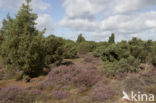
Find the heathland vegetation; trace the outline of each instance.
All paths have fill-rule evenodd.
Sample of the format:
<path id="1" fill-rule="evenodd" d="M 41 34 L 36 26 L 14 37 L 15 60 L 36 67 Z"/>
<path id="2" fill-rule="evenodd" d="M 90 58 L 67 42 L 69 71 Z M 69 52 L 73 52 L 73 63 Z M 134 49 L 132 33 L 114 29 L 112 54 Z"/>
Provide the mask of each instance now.
<path id="1" fill-rule="evenodd" d="M 82 34 L 79 35 L 76 41 L 69 40 L 59 37 L 52 35 L 48 36 L 44 36 L 45 29 L 40 31 L 36 29 L 36 24 L 37 14 L 33 13 L 31 8 L 29 4 L 31 0 L 26 0 L 26 4 L 23 4 L 14 19 L 7 14 L 7 19 L 4 19 L 2 26 L 0 29 L 0 98 L 0 103 L 60 103 L 115 103 L 113 102 L 122 103 L 119 99 L 121 97 L 121 91 L 124 90 L 128 91 L 133 90 L 139 90 L 143 92 L 156 94 L 156 48 L 156 41 L 149 40 L 145 41 L 135 37 L 128 41 L 123 40 L 119 42 L 115 42 L 115 35 L 113 32 L 108 41 L 94 42 L 96 41 L 88 41 L 84 38 Z M 20 84 L 15 84 L 24 81 L 25 81 L 24 85 L 29 85 L 24 87 Z M 7 81 L 13 83 L 8 86 Z M 34 81 L 37 82 L 34 86 Z"/>

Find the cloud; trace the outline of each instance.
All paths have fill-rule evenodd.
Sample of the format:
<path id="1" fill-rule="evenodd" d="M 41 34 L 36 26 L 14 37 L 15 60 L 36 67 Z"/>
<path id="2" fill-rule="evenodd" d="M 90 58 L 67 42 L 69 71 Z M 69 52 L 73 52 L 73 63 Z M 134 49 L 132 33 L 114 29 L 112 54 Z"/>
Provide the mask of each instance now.
<path id="1" fill-rule="evenodd" d="M 46 32 L 47 33 L 51 33 L 54 29 L 55 25 L 53 21 L 51 16 L 47 14 L 42 13 L 45 12 L 49 7 L 50 9 L 50 4 L 49 4 L 43 0 L 32 0 L 31 4 L 30 4 L 34 11 L 39 13 L 38 18 L 36 21 L 37 23 L 37 28 L 41 30 L 45 28 L 47 29 Z M 21 6 L 24 1 L 25 3 L 25 0 L 15 0 L 17 1 L 13 0 L 0 0 L 0 7 L 2 10 L 6 10 L 10 12 L 12 12 L 12 10 L 15 11 Z M 1 25 L 1 20 L 0 22 L 0 27 Z"/>
<path id="2" fill-rule="evenodd" d="M 96 35 L 99 40 L 101 40 L 100 36 L 101 37 L 105 37 L 109 35 L 107 34 L 113 32 L 117 34 L 117 37 L 122 38 L 129 38 L 135 35 L 132 34 L 142 33 L 141 34 L 152 29 L 156 29 L 156 10 L 153 8 L 156 7 L 156 0 L 64 0 L 63 7 L 65 8 L 66 14 L 63 18 L 59 23 L 59 25 L 70 29 L 74 31 L 83 31 L 90 34 L 88 38 L 92 39 L 94 40 Z M 151 34 L 146 34 L 147 37 Z"/>
<path id="3" fill-rule="evenodd" d="M 63 6 L 66 8 L 66 13 L 68 17 L 84 17 L 86 18 L 88 14 L 88 16 L 89 18 L 93 16 L 93 15 L 98 13 L 102 11 L 106 8 L 106 5 L 102 5 L 105 4 L 109 4 L 110 2 L 110 0 L 96 0 L 98 1 L 92 0 L 64 0 Z"/>
<path id="4" fill-rule="evenodd" d="M 97 30 L 97 23 L 96 22 L 92 22 L 86 19 L 69 19 L 68 17 L 63 19 L 62 19 L 59 24 L 59 25 L 67 27 L 72 29 L 75 30 L 80 31 L 78 30 L 82 31 L 80 30 L 87 31 L 89 32 L 90 31 L 95 31 L 96 28 Z"/>
<path id="5" fill-rule="evenodd" d="M 109 16 L 108 18 L 104 19 L 99 22 L 100 21 L 90 21 L 86 19 L 70 19 L 67 17 L 61 20 L 60 25 L 76 30 L 82 30 L 87 32 L 88 31 L 95 31 L 99 32 L 110 31 L 118 33 L 123 34 L 123 33 L 128 34 L 140 32 L 143 30 L 145 30 L 149 29 L 153 27 L 156 27 L 155 23 L 156 21 L 156 11 L 152 11 L 152 12 L 143 13 L 134 15 L 117 15 Z"/>
<path id="6" fill-rule="evenodd" d="M 17 1 L 13 0 L 0 0 L 0 8 L 3 10 L 9 10 L 7 9 L 12 10 L 16 10 L 20 7 L 23 2 L 25 2 L 25 0 L 15 0 Z M 47 10 L 50 6 L 48 3 L 42 0 L 32 0 L 31 5 L 33 9 L 33 10 L 38 11 L 42 11 L 42 12 Z"/>
<path id="7" fill-rule="evenodd" d="M 156 0 L 115 0 L 117 1 L 115 5 L 115 12 L 118 13 L 123 13 L 133 11 L 145 9 L 152 8 L 154 6 L 156 6 Z"/>
<path id="8" fill-rule="evenodd" d="M 147 26 L 149 27 L 156 28 L 156 20 L 147 20 L 146 23 Z"/>
<path id="9" fill-rule="evenodd" d="M 38 17 L 37 21 L 36 19 L 37 24 L 37 28 L 40 30 L 44 30 L 42 29 L 46 28 L 46 34 L 48 34 L 52 33 L 52 32 L 54 29 L 56 25 L 55 24 L 51 16 L 47 14 L 40 14 Z"/>
<path id="10" fill-rule="evenodd" d="M 17 0 L 16 2 L 13 0 L 0 0 L 0 8 L 4 10 L 7 9 L 13 9 L 18 8 L 23 1 L 21 0 Z"/>
<path id="11" fill-rule="evenodd" d="M 42 0 L 32 0 L 32 4 L 31 2 L 32 6 L 32 8 L 35 10 L 42 11 L 42 12 L 47 10 L 50 6 L 50 4 L 45 2 Z"/>

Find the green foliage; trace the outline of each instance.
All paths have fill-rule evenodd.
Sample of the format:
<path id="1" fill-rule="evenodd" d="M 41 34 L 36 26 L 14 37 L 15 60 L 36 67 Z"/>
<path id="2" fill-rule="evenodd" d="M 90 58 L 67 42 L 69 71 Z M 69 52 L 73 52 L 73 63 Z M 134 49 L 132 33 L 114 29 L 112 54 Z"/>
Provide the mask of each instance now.
<path id="1" fill-rule="evenodd" d="M 90 52 L 92 52 L 96 47 L 96 43 L 94 42 L 89 41 L 89 43 L 87 40 L 86 42 L 82 42 L 78 44 L 78 51 L 80 54 L 84 54 Z"/>
<path id="2" fill-rule="evenodd" d="M 46 50 L 45 53 L 46 51 L 45 64 L 48 65 L 54 63 L 60 63 L 62 61 L 63 57 L 63 50 L 64 52 L 63 46 L 64 42 L 62 38 L 56 37 L 53 35 L 52 35 L 48 37 L 46 38 L 45 38 L 44 42 L 44 46 Z"/>
<path id="3" fill-rule="evenodd" d="M 75 42 L 68 40 L 65 41 L 64 50 L 64 58 L 66 59 L 70 59 L 78 57 L 77 56 L 77 51 L 78 53 L 77 48 L 77 46 Z"/>
<path id="4" fill-rule="evenodd" d="M 104 62 L 104 67 L 103 71 L 110 75 L 114 75 L 114 76 L 120 73 L 127 72 L 137 72 L 141 70 L 138 67 L 139 64 L 142 63 L 153 63 L 151 64 L 155 65 L 155 56 L 156 54 L 155 43 L 149 40 L 150 41 L 143 41 L 139 39 L 135 38 L 134 38 L 128 42 L 127 41 L 123 41 L 119 42 L 116 44 L 109 44 L 105 43 L 105 45 L 97 47 L 95 51 L 94 50 L 94 55 L 101 58 Z M 99 45 L 98 43 L 97 45 Z"/>
<path id="5" fill-rule="evenodd" d="M 81 33 L 78 37 L 76 42 L 79 43 L 86 41 L 84 37 L 83 37 Z"/>
<path id="6" fill-rule="evenodd" d="M 97 43 L 96 47 L 93 52 L 93 55 L 96 57 L 101 57 L 101 56 L 103 52 L 109 45 L 107 42 L 100 42 L 98 43 Z"/>
<path id="7" fill-rule="evenodd" d="M 108 42 L 111 44 L 115 43 L 115 37 L 113 32 L 109 38 Z"/>
<path id="8" fill-rule="evenodd" d="M 101 70 L 107 74 L 107 76 L 115 76 L 121 73 L 127 72 L 125 73 L 132 72 L 137 72 L 141 70 L 138 68 L 139 62 L 138 60 L 134 60 L 136 59 L 132 57 L 127 58 L 129 59 L 121 59 L 120 61 L 110 62 L 104 62 L 104 68 Z"/>
<path id="9" fill-rule="evenodd" d="M 1 55 L 4 59 L 5 66 L 6 65 L 11 65 L 12 67 L 12 69 L 18 68 L 19 70 L 23 71 L 23 73 L 32 77 L 37 75 L 41 72 L 44 65 L 45 53 L 45 49 L 43 45 L 42 46 L 43 38 L 42 33 L 39 32 L 35 27 L 35 21 L 37 17 L 38 16 L 30 11 L 32 11 L 29 6 L 29 2 L 27 5 L 23 4 L 16 16 L 15 20 L 8 16 L 8 20 L 4 22 L 4 24 L 2 27 L 1 31 L 3 31 L 2 34 L 4 38 L 4 39 L 1 46 Z"/>

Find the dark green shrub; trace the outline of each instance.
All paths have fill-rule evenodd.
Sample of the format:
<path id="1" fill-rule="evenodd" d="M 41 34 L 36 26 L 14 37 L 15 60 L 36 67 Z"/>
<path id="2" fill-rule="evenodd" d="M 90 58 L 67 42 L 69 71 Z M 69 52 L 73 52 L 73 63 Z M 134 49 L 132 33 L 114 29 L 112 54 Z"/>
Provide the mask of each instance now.
<path id="1" fill-rule="evenodd" d="M 77 56 L 77 51 L 78 53 L 77 48 L 77 46 L 75 42 L 71 41 L 66 41 L 64 47 L 64 58 L 66 59 L 70 59 L 78 57 Z"/>
<path id="2" fill-rule="evenodd" d="M 95 44 L 91 42 L 82 42 L 78 44 L 78 51 L 80 54 L 85 54 L 85 53 L 92 52 L 95 49 L 95 46 L 94 46 Z M 94 45 L 93 45 L 94 44 Z"/>
<path id="3" fill-rule="evenodd" d="M 138 69 L 139 61 L 134 59 L 133 57 L 129 57 L 128 59 L 121 59 L 120 61 L 110 62 L 104 62 L 104 67 L 103 72 L 104 72 L 109 76 L 117 76 L 118 74 L 126 72 L 126 73 L 131 72 L 136 72 L 140 71 L 139 67 Z"/>
<path id="4" fill-rule="evenodd" d="M 54 37 L 56 36 L 52 35 L 50 36 L 46 38 L 45 37 L 44 44 L 44 48 L 46 49 L 45 54 L 46 52 L 45 63 L 47 65 L 54 63 L 60 63 L 62 61 L 63 57 L 63 51 L 64 51 L 63 47 L 64 43 L 62 38 Z"/>

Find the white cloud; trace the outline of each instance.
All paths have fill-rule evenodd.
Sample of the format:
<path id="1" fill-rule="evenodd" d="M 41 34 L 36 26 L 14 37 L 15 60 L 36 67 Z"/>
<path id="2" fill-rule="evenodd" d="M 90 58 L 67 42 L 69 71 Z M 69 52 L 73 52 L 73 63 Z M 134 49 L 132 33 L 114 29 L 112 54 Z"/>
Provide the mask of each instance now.
<path id="1" fill-rule="evenodd" d="M 115 33 L 119 35 L 116 35 L 120 38 L 129 38 L 135 35 L 132 35 L 138 33 L 142 33 L 145 31 L 149 31 L 155 29 L 156 29 L 156 10 L 152 8 L 155 6 L 156 8 L 156 0 L 64 0 L 63 7 L 64 7 L 66 11 L 66 15 L 64 17 L 59 23 L 62 26 L 70 29 L 76 31 L 82 31 L 86 32 L 90 34 L 88 38 L 92 38 L 94 40 L 96 35 L 97 37 L 96 38 L 108 36 L 108 33 L 114 32 Z M 148 36 L 151 34 L 145 34 Z"/>
<path id="2" fill-rule="evenodd" d="M 71 28 L 75 30 L 83 30 L 87 32 L 88 31 L 97 31 L 101 32 L 108 31 L 116 32 L 121 34 L 126 33 L 124 34 L 129 34 L 133 33 L 140 32 L 143 30 L 149 29 L 154 26 L 155 26 L 156 19 L 156 10 L 155 12 L 153 11 L 154 12 L 140 13 L 142 14 L 130 15 L 119 15 L 109 16 L 108 18 L 104 19 L 99 22 L 100 21 L 90 21 L 86 19 L 70 19 L 67 17 L 63 19 L 60 23 L 60 25 L 70 28 Z"/>
<path id="3" fill-rule="evenodd" d="M 156 6 L 156 0 L 116 0 L 115 8 L 115 12 L 118 13 L 123 13 L 133 11 L 144 9 L 151 8 L 152 6 Z"/>
<path id="4" fill-rule="evenodd" d="M 82 17 L 82 19 L 85 14 L 85 18 L 87 14 L 88 16 L 89 17 L 93 16 L 93 15 L 98 13 L 102 11 L 107 7 L 105 6 L 108 6 L 110 2 L 110 0 L 95 0 L 97 1 L 93 0 L 65 0 L 65 3 L 64 1 L 63 5 L 66 9 L 66 12 L 69 17 L 80 17 L 78 18 Z M 107 4 L 108 5 L 103 5 L 103 4 Z"/>
<path id="5" fill-rule="evenodd" d="M 68 27 L 76 30 L 91 31 L 96 31 L 94 29 L 98 28 L 97 27 L 96 28 L 97 24 L 96 22 L 92 22 L 86 19 L 73 19 L 65 18 L 61 21 L 60 22 L 59 24 L 62 26 Z"/>
<path id="6" fill-rule="evenodd" d="M 7 9 L 11 10 L 15 10 L 19 8 L 24 1 L 25 3 L 25 0 L 15 0 L 17 1 L 13 0 L 0 0 L 0 8 L 4 10 L 8 10 Z M 33 10 L 40 11 L 46 11 L 50 6 L 48 3 L 42 0 L 32 0 L 31 5 L 33 9 Z"/>
<path id="7" fill-rule="evenodd" d="M 7 9 L 13 9 L 18 8 L 23 1 L 21 0 L 16 0 L 16 3 L 15 0 L 0 0 L 0 8 L 4 10 Z"/>
<path id="8" fill-rule="evenodd" d="M 45 11 L 50 7 L 50 5 L 42 0 L 32 0 L 32 4 L 31 2 L 32 6 L 32 7 L 34 10 Z"/>
<path id="9" fill-rule="evenodd" d="M 151 27 L 154 28 L 152 27 L 156 28 L 156 20 L 148 20 L 147 19 L 146 24 L 148 27 Z"/>
<path id="10" fill-rule="evenodd" d="M 51 16 L 47 14 L 40 14 L 37 20 L 36 19 L 37 24 L 37 28 L 40 30 L 44 30 L 42 29 L 46 28 L 46 33 L 48 34 L 52 33 L 52 32 L 54 29 L 56 25 L 55 24 Z"/>

